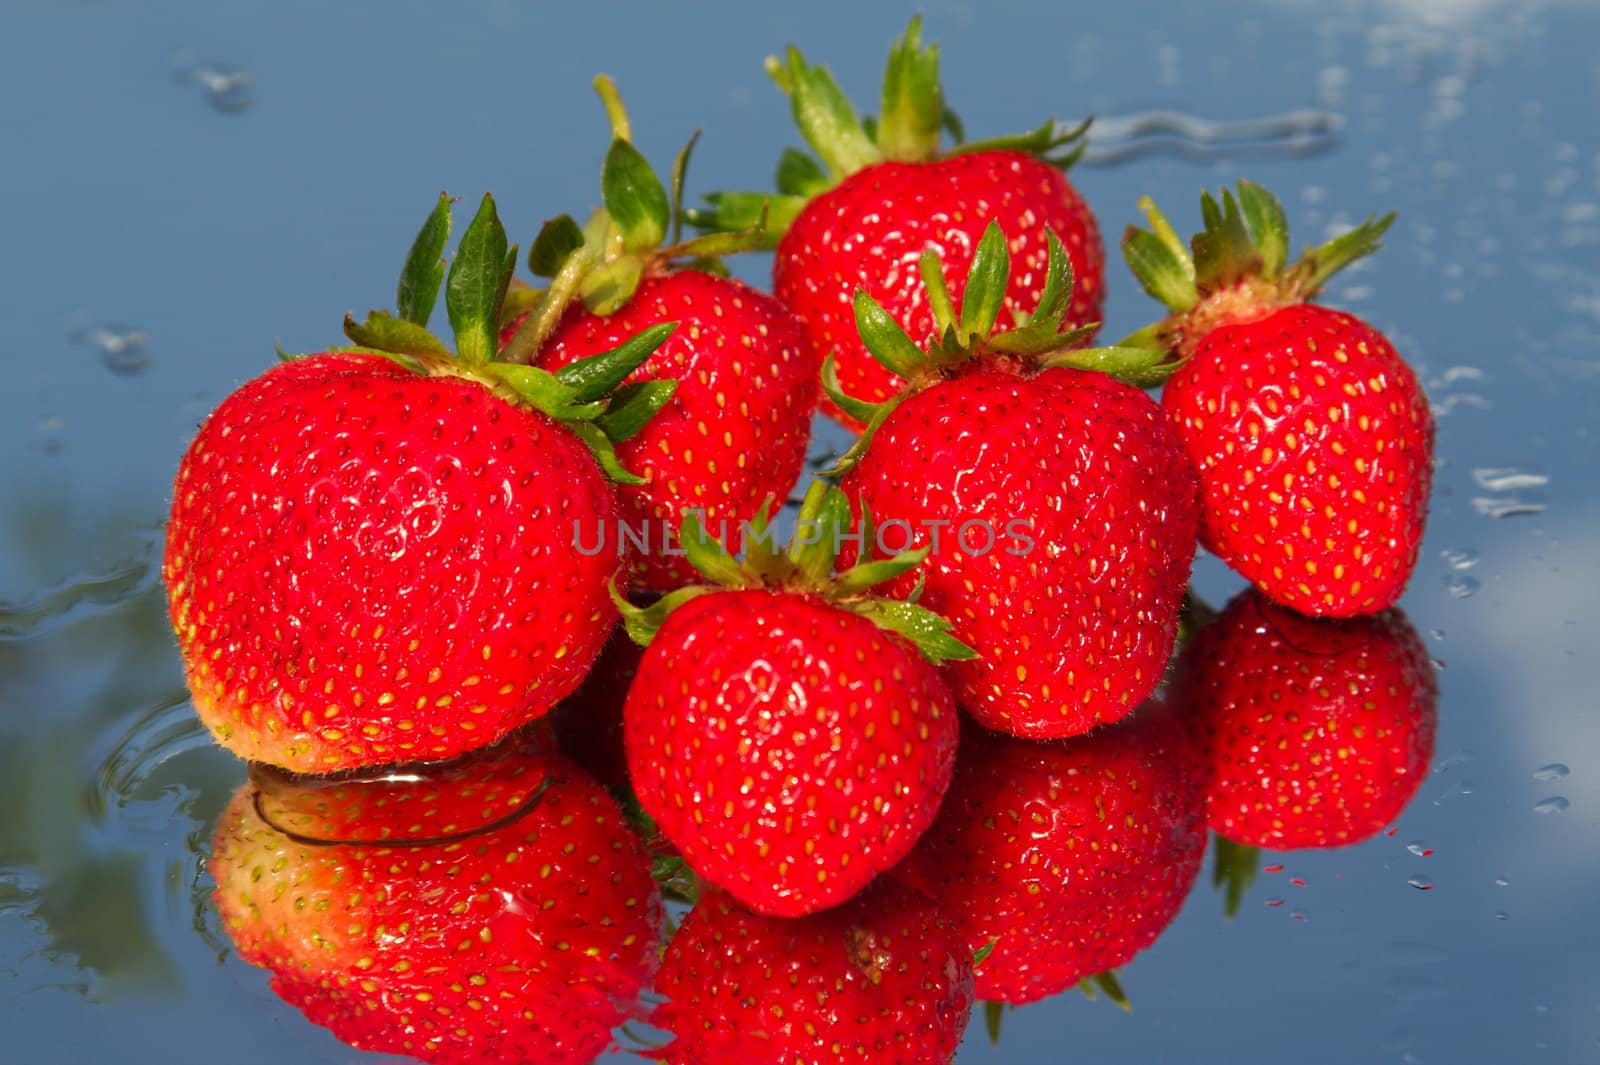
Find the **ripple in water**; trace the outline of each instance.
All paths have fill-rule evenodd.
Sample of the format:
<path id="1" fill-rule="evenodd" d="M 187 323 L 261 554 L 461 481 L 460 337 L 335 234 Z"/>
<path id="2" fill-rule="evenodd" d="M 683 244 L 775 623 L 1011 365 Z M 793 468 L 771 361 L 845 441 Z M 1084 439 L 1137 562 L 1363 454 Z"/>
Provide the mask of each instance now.
<path id="1" fill-rule="evenodd" d="M 69 621 L 126 603 L 153 587 L 158 576 L 153 547 L 149 557 L 124 562 L 105 572 L 76 578 L 37 593 L 27 600 L 17 601 L 0 600 L 0 643 L 25 640 L 42 635 Z"/>
<path id="2" fill-rule="evenodd" d="M 112 809 L 121 809 L 136 797 L 144 782 L 164 763 L 191 750 L 211 747 L 211 738 L 195 714 L 186 691 L 174 695 L 147 710 L 130 723 L 91 778 L 89 800 L 90 815 L 97 823 L 104 823 Z"/>
<path id="3" fill-rule="evenodd" d="M 1534 812 L 1542 814 L 1551 814 L 1564 812 L 1570 808 L 1570 802 L 1566 797 L 1557 795 L 1543 799 L 1533 806 Z"/>
<path id="4" fill-rule="evenodd" d="M 1344 120 L 1335 112 L 1319 110 L 1300 110 L 1260 118 L 1237 120 L 1211 120 L 1175 111 L 1154 111 L 1095 119 L 1080 163 L 1091 166 L 1113 166 L 1146 156 L 1165 155 L 1196 161 L 1245 158 L 1287 158 L 1321 154 L 1336 148 Z"/>
<path id="5" fill-rule="evenodd" d="M 1534 771 L 1533 778 L 1539 781 L 1550 781 L 1564 779 L 1570 775 L 1569 767 L 1561 763 L 1549 763 Z"/>

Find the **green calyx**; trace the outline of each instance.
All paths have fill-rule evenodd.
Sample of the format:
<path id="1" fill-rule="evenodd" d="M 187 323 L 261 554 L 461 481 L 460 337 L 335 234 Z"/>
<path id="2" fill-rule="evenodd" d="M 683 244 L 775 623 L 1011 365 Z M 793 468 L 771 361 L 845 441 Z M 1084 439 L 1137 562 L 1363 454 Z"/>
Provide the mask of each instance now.
<path id="1" fill-rule="evenodd" d="M 735 559 L 723 542 L 730 530 L 707 531 L 699 511 L 684 511 L 677 543 L 687 560 L 710 582 L 679 588 L 646 607 L 636 606 L 612 588 L 612 595 L 632 639 L 647 646 L 669 614 L 693 598 L 723 589 L 765 589 L 818 596 L 836 607 L 867 617 L 879 627 L 908 639 L 930 662 L 975 658 L 977 653 L 951 635 L 949 622 L 916 603 L 921 584 L 905 602 L 873 595 L 871 589 L 917 566 L 928 556 L 929 548 L 905 551 L 885 560 L 864 561 L 837 573 L 835 563 L 845 541 L 862 544 L 861 556 L 870 560 L 877 533 L 865 504 L 859 527 L 852 533 L 850 503 L 842 491 L 823 482 L 813 482 L 802 502 L 794 534 L 786 550 L 776 544 L 770 522 L 773 502 L 770 498 L 741 530 L 745 557 Z"/>
<path id="2" fill-rule="evenodd" d="M 968 142 L 960 119 L 946 104 L 939 76 L 939 49 L 922 43 L 920 16 L 913 17 L 904 35 L 892 45 L 884 74 L 877 119 L 859 117 L 827 67 L 811 64 L 797 47 L 790 46 L 783 57 L 768 57 L 765 71 L 790 100 L 794 122 L 815 156 L 790 148 L 778 162 L 775 194 L 767 192 L 718 192 L 705 196 L 707 207 L 687 212 L 688 221 L 699 228 L 722 231 L 747 229 L 762 210 L 768 211 L 764 246 L 773 247 L 810 198 L 834 186 L 850 174 L 883 161 L 922 162 L 992 150 L 1021 150 L 1065 170 L 1081 155 L 1089 120 L 1067 128 L 1051 120 L 1024 134 Z M 949 133 L 954 144 L 942 147 L 943 134 Z"/>
<path id="3" fill-rule="evenodd" d="M 688 163 L 700 133 L 694 135 L 676 157 L 669 186 L 663 183 L 631 139 L 631 124 L 617 88 L 611 78 L 600 74 L 593 83 L 610 120 L 613 136 L 601 168 L 602 207 L 582 226 L 569 214 L 547 220 L 529 249 L 528 265 L 533 275 L 550 280 L 546 288 L 528 297 L 518 316 L 524 321 L 507 345 L 508 359 L 530 362 L 575 298 L 594 314 L 610 315 L 629 303 L 645 275 L 679 265 L 725 274 L 720 257 L 762 246 L 766 215 L 758 211 L 740 230 L 682 239 L 683 192 Z"/>
<path id="4" fill-rule="evenodd" d="M 1058 237 L 1047 227 L 1048 259 L 1045 285 L 1033 314 L 1018 317 L 1011 329 L 996 329 L 1011 273 L 1007 239 L 997 223 L 990 222 L 975 251 L 961 297 L 959 314 L 946 284 L 942 262 L 932 249 L 918 263 L 935 323 L 932 337 L 924 344 L 915 343 L 887 311 L 862 289 L 853 299 L 856 324 L 864 345 L 877 362 L 908 383 L 895 396 L 877 405 L 851 397 L 841 389 L 831 353 L 822 366 L 822 389 L 844 412 L 866 424 L 866 430 L 830 473 L 843 473 L 855 465 L 868 448 L 878 427 L 899 404 L 917 391 L 959 372 L 963 367 L 986 360 L 1022 369 L 1071 368 L 1104 372 L 1142 388 L 1163 382 L 1177 366 L 1158 344 L 1127 341 L 1113 347 L 1073 348 L 1096 329 L 1096 324 L 1063 331 L 1071 302 L 1074 282 L 1069 259 Z"/>
<path id="5" fill-rule="evenodd" d="M 1231 841 L 1219 835 L 1214 835 L 1213 887 L 1224 892 L 1226 920 L 1232 921 L 1236 917 L 1244 897 L 1258 875 L 1260 851 L 1255 847 Z"/>
<path id="6" fill-rule="evenodd" d="M 1083 978 L 1077 985 L 1079 992 L 1092 1001 L 1097 1000 L 1101 993 L 1111 1002 L 1125 1012 L 1131 1013 L 1133 1009 L 1131 1002 L 1121 986 L 1115 970 L 1107 971 Z"/>
<path id="7" fill-rule="evenodd" d="M 619 463 L 613 446 L 635 434 L 669 400 L 676 381 L 622 384 L 673 332 L 677 323 L 663 323 L 649 328 L 610 351 L 573 363 L 554 372 L 509 361 L 497 342 L 510 292 L 511 284 L 518 249 L 509 244 L 491 195 L 485 195 L 476 214 L 460 238 L 453 262 L 443 257 L 452 226 L 452 199 L 442 193 L 410 249 L 399 281 L 396 312 L 372 311 L 360 322 L 347 314 L 343 328 L 356 347 L 345 349 L 382 355 L 417 373 L 465 377 L 481 383 L 508 401 L 533 408 L 567 425 L 588 446 L 609 477 L 620 483 L 644 483 Z M 441 288 L 455 341 L 454 351 L 427 327 Z"/>
<path id="8" fill-rule="evenodd" d="M 1177 315 L 1194 310 L 1214 294 L 1249 284 L 1257 286 L 1256 298 L 1273 305 L 1286 305 L 1312 298 L 1336 272 L 1376 250 L 1396 215 L 1372 216 L 1348 232 L 1304 253 L 1292 263 L 1288 262 L 1289 238 L 1286 214 L 1277 198 L 1263 186 L 1241 179 L 1237 195 L 1224 188 L 1220 207 L 1208 190 L 1201 195 L 1203 227 L 1186 246 L 1161 211 L 1147 196 L 1139 202 L 1151 229 L 1127 228 L 1122 240 L 1122 250 L 1129 267 L 1146 291 Z"/>

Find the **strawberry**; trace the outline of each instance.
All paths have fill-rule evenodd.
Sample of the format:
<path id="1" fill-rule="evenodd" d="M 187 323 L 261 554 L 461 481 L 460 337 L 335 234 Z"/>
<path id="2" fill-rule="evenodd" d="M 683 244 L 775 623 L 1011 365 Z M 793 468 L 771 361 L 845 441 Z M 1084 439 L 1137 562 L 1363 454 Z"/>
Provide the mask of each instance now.
<path id="1" fill-rule="evenodd" d="M 918 606 L 870 597 L 867 588 L 918 563 L 921 551 L 831 575 L 848 509 L 842 493 L 816 482 L 806 497 L 795 542 L 786 556 L 773 547 L 763 513 L 746 536 L 747 560 L 741 566 L 691 516 L 681 536 L 692 562 L 722 587 L 694 586 L 672 593 L 647 611 L 623 605 L 630 633 L 648 645 L 624 707 L 624 732 L 630 775 L 640 804 L 695 871 L 759 913 L 797 917 L 843 903 L 904 856 L 929 824 L 949 783 L 959 728 L 955 706 L 934 662 L 972 652 L 948 636 L 945 622 Z"/>
<path id="2" fill-rule="evenodd" d="M 707 255 L 738 250 L 758 239 L 757 233 L 710 235 L 661 247 L 671 221 L 682 215 L 642 155 L 632 146 L 627 118 L 612 82 L 603 77 L 596 82 L 612 116 L 615 136 L 603 166 L 601 183 L 606 206 L 582 228 L 567 215 L 546 223 L 530 258 L 535 271 L 553 277 L 549 290 L 507 336 L 510 355 L 553 372 L 614 347 L 645 328 L 670 319 L 681 325 L 629 378 L 624 389 L 674 389 L 658 415 L 617 449 L 620 460 L 644 482 L 619 486 L 622 526 L 634 535 L 629 542 L 636 586 L 665 592 L 697 578 L 693 570 L 666 543 L 685 509 L 696 508 L 712 523 L 728 522 L 731 532 L 750 519 L 768 496 L 786 497 L 802 470 L 817 393 L 820 359 L 804 347 L 798 320 L 776 299 L 717 272 Z M 673 198 L 680 196 L 688 148 L 674 169 Z"/>
<path id="3" fill-rule="evenodd" d="M 811 66 L 793 46 L 784 60 L 768 59 L 768 73 L 792 101 L 796 122 L 823 165 L 791 149 L 777 168 L 780 194 L 725 193 L 709 195 L 710 209 L 690 214 L 700 224 L 720 228 L 747 226 L 760 210 L 767 212 L 767 233 L 779 235 L 773 269 L 774 294 L 801 317 L 808 345 L 819 360 L 833 352 L 840 379 L 851 394 L 877 403 L 889 398 L 901 383 L 870 357 L 853 326 L 850 301 L 858 287 L 866 290 L 913 339 L 929 336 L 937 320 L 915 270 L 918 257 L 931 247 L 940 252 L 948 283 L 964 277 L 986 225 L 997 221 L 1008 235 L 1017 267 L 1004 291 L 1004 310 L 1017 317 L 1035 308 L 1047 279 L 1048 229 L 1064 243 L 1077 281 L 1064 321 L 1069 327 L 1098 324 L 1104 291 L 1104 253 L 1095 219 L 1064 173 L 1078 155 L 1087 123 L 1063 132 L 1052 121 L 1025 135 L 969 143 L 945 102 L 938 77 L 938 48 L 921 44 L 920 18 L 914 18 L 903 38 L 895 44 L 885 70 L 881 115 L 870 135 L 825 67 Z M 847 410 L 825 401 L 823 410 L 846 424 L 860 427 Z M 951 129 L 957 144 L 941 152 L 941 129 Z"/>
<path id="4" fill-rule="evenodd" d="M 724 892 L 710 891 L 691 911 L 666 951 L 655 988 L 670 1000 L 658 1009 L 654 1022 L 675 1035 L 674 1041 L 650 1056 L 674 1065 L 790 1065 L 794 1063 L 872 1062 L 876 1065 L 941 1065 L 952 1060 L 970 1016 L 973 996 L 972 956 L 948 917 L 935 902 L 890 880 L 881 880 L 846 905 L 792 921 L 751 913 Z"/>
<path id="5" fill-rule="evenodd" d="M 489 196 L 466 233 L 449 275 L 446 299 L 461 349 L 454 355 L 424 327 L 443 274 L 451 204 L 442 196 L 413 248 L 400 288 L 401 318 L 379 313 L 345 327 L 360 347 L 303 357 L 269 371 L 230 395 L 202 425 L 177 473 L 163 567 L 170 609 L 197 712 L 219 742 L 242 757 L 311 773 L 408 760 L 445 758 L 488 743 L 543 712 L 578 685 L 616 618 L 606 587 L 619 565 L 616 553 L 582 551 L 578 542 L 618 514 L 611 480 L 632 477 L 616 462 L 611 434 L 622 438 L 641 411 L 610 392 L 671 330 L 660 326 L 609 353 L 554 374 L 494 360 L 494 323 L 513 259 Z"/>
<path id="6" fill-rule="evenodd" d="M 891 874 L 937 899 L 954 915 L 971 950 L 991 948 L 977 970 L 977 995 L 988 1000 L 1021 1004 L 1046 997 L 1122 965 L 1153 942 L 1175 918 L 1193 882 L 1205 851 L 1205 767 L 1183 726 L 1164 705 L 1150 701 L 1125 720 L 1086 736 L 1043 743 L 1027 742 L 966 726 L 953 784 L 939 816 L 907 860 Z"/>
<path id="7" fill-rule="evenodd" d="M 1333 273 L 1376 249 L 1394 215 L 1369 220 L 1287 265 L 1288 229 L 1281 205 L 1264 188 L 1241 180 L 1238 200 L 1225 190 L 1221 210 L 1207 193 L 1202 200 L 1206 226 L 1187 251 L 1153 203 L 1144 202 L 1154 233 L 1130 227 L 1122 244 L 1130 266 L 1149 292 L 1173 312 L 1147 332 L 1185 362 L 1168 381 L 1162 401 L 1199 476 L 1202 494 L 1200 542 L 1274 600 L 1306 614 L 1340 617 L 1378 612 L 1398 600 L 1414 568 L 1424 529 L 1432 471 L 1433 419 L 1417 377 L 1382 334 L 1352 315 L 1309 303 Z"/>
<path id="8" fill-rule="evenodd" d="M 238 793 L 220 821 L 210 865 L 218 910 L 242 960 L 271 971 L 274 992 L 352 1047 L 453 1064 L 589 1062 L 610 1046 L 612 1028 L 643 1011 L 639 999 L 653 976 L 661 940 L 662 908 L 641 844 L 627 830 L 614 802 L 577 768 L 525 735 L 455 763 L 332 783 L 261 773 Z"/>
<path id="9" fill-rule="evenodd" d="M 931 252 L 922 259 L 941 338 L 922 351 L 864 291 L 856 296 L 856 316 L 868 348 L 906 382 L 895 398 L 874 408 L 843 393 L 827 364 L 823 383 L 835 400 L 871 424 L 842 462 L 844 491 L 876 524 L 877 553 L 926 544 L 932 549 L 926 562 L 889 589 L 907 595 L 918 580 L 925 581 L 922 603 L 951 621 L 954 634 L 980 654 L 945 667 L 961 706 L 986 727 L 1029 738 L 1070 737 L 1122 717 L 1155 689 L 1174 644 L 1178 610 L 1194 551 L 1197 503 L 1193 476 L 1177 439 L 1157 405 L 1141 390 L 1093 369 L 1113 369 L 1142 384 L 1159 378 L 1158 352 L 1123 348 L 1056 350 L 1084 332 L 1059 333 L 1072 285 L 1061 244 L 1050 233 L 1050 274 L 1040 306 L 1027 325 L 997 334 L 993 328 L 1010 268 L 1004 235 L 992 224 L 975 252 L 959 319 Z"/>
<path id="10" fill-rule="evenodd" d="M 1237 596 L 1214 622 L 1202 629 L 1182 653 L 1172 695 L 1201 735 L 1213 775 L 1207 805 L 1210 828 L 1237 847 L 1221 849 L 1221 876 L 1230 885 L 1230 912 L 1236 909 L 1254 862 L 1253 848 L 1291 849 L 1347 846 L 1374 836 L 1396 819 L 1422 785 L 1432 754 L 1436 724 L 1437 686 L 1434 669 L 1419 635 L 1399 611 L 1345 620 L 1311 620 L 1277 605 L 1252 588 Z"/>

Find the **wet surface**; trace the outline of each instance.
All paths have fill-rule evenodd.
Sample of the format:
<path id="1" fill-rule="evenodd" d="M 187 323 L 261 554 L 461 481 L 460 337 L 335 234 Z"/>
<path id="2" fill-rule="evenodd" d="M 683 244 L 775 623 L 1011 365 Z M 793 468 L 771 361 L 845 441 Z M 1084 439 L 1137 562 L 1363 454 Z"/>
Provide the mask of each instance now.
<path id="1" fill-rule="evenodd" d="M 273 362 L 273 342 L 300 351 L 336 341 L 342 314 L 384 304 L 419 212 L 439 192 L 497 191 L 509 230 L 525 243 L 545 216 L 591 205 L 606 128 L 586 85 L 599 68 L 619 78 L 644 152 L 662 162 L 701 125 L 691 189 L 761 186 L 790 135 L 785 105 L 761 75 L 759 58 L 792 39 L 829 62 L 857 98 L 872 99 L 883 45 L 902 29 L 903 13 L 825 5 L 770 18 L 720 4 L 686 15 L 640 8 L 606 40 L 600 17 L 488 2 L 446 15 L 387 5 L 168 5 L 159 12 L 25 1 L 14 8 L 0 110 L 14 148 L 0 182 L 12 209 L 3 332 L 13 374 L 0 395 L 6 502 L 0 517 L 0 981 L 6 1062 L 345 1062 L 359 1057 L 272 994 L 264 973 L 239 961 L 209 902 L 211 839 L 245 769 L 211 744 L 189 707 L 155 572 L 173 468 L 198 420 L 231 389 Z M 1587 654 L 1600 638 L 1600 487 L 1592 471 L 1600 396 L 1600 155 L 1591 131 L 1600 93 L 1600 14 L 1583 4 L 1416 0 L 1328 5 L 1262 2 L 1228 6 L 1114 4 L 1090 19 L 1052 4 L 928 8 L 928 34 L 943 43 L 949 96 L 975 134 L 1093 113 L 1104 119 L 1074 180 L 1115 236 L 1148 192 L 1189 223 L 1196 192 L 1245 174 L 1280 192 L 1301 245 L 1391 206 L 1401 214 L 1380 255 L 1339 276 L 1327 297 L 1386 331 L 1424 380 L 1440 427 L 1432 522 L 1404 608 L 1437 669 L 1438 719 L 1430 768 L 1413 801 L 1376 836 L 1347 848 L 1266 853 L 1230 924 L 1207 867 L 1171 926 L 1119 973 L 1133 1013 L 1070 992 L 1006 1012 L 998 1047 L 975 1016 L 957 1061 L 1570 1062 L 1600 1060 L 1600 973 L 1578 945 L 1600 930 L 1592 902 L 1600 844 L 1600 724 Z M 1154 311 L 1118 263 L 1110 267 L 1107 335 L 1127 333 Z M 1220 608 L 1241 585 L 1220 563 L 1201 559 L 1195 586 Z M 824 429 L 818 458 L 842 440 Z"/>

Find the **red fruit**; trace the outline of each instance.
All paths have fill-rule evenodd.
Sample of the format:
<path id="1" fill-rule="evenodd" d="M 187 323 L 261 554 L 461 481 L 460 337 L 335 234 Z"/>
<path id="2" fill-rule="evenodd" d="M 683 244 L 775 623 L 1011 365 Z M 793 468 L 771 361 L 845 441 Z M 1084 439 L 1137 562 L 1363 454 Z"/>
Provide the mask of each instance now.
<path id="1" fill-rule="evenodd" d="M 274 368 L 229 396 L 204 423 L 177 473 L 163 567 L 171 612 L 197 712 L 221 743 L 242 757 L 308 772 L 452 755 L 488 743 L 543 712 L 578 685 L 616 618 L 605 588 L 619 567 L 615 553 L 584 554 L 576 550 L 572 528 L 615 521 L 612 487 L 582 442 L 545 414 L 507 402 L 470 379 L 416 374 L 375 355 L 323 354 Z"/>
<path id="2" fill-rule="evenodd" d="M 1241 594 L 1185 648 L 1172 696 L 1202 736 L 1213 773 L 1207 812 L 1212 829 L 1232 842 L 1276 849 L 1345 846 L 1369 838 L 1395 821 L 1426 777 L 1435 739 L 1437 691 L 1434 669 L 1419 636 L 1399 611 L 1340 621 L 1313 621 L 1273 604 L 1254 589 Z"/>
<path id="3" fill-rule="evenodd" d="M 1175 313 L 1159 327 L 1166 345 L 1189 360 L 1168 381 L 1162 400 L 1201 481 L 1201 542 L 1271 598 L 1303 613 L 1339 617 L 1375 613 L 1397 602 L 1415 566 L 1426 518 L 1432 470 L 1433 420 L 1418 379 L 1382 334 L 1352 315 L 1307 304 L 1329 275 L 1374 248 L 1393 216 L 1370 221 L 1284 268 L 1287 232 L 1280 206 L 1261 187 L 1240 182 L 1240 206 L 1225 192 L 1225 215 L 1207 196 L 1208 220 L 1184 279 L 1182 246 L 1133 229 L 1125 242 L 1136 273 Z M 1150 206 L 1158 233 L 1172 231 Z"/>
<path id="4" fill-rule="evenodd" d="M 1034 744 L 966 727 L 954 781 L 938 818 L 908 859 L 891 874 L 938 900 L 955 918 L 971 950 L 994 947 L 977 969 L 977 994 L 987 1000 L 1022 1003 L 1051 995 L 1123 964 L 1154 941 L 1180 911 L 1206 850 L 1204 766 L 1182 725 L 1161 703 L 1147 703 L 1127 720 L 1082 738 Z"/>
<path id="5" fill-rule="evenodd" d="M 307 791 L 286 780 L 271 781 L 263 808 L 295 837 L 261 820 L 247 784 L 221 818 L 211 862 L 218 911 L 243 960 L 270 970 L 274 991 L 352 1047 L 454 1065 L 588 1063 L 608 1048 L 614 1026 L 641 1012 L 638 1001 L 655 968 L 663 915 L 646 856 L 604 790 L 565 760 L 520 741 L 470 761 L 375 783 L 310 784 Z M 515 818 L 499 827 L 484 827 L 491 812 Z M 376 840 L 410 835 L 410 842 L 375 846 Z M 417 844 L 418 836 L 447 841 Z"/>
<path id="6" fill-rule="evenodd" d="M 650 1056 L 675 1065 L 789 1065 L 796 1062 L 870 1062 L 876 1065 L 941 1065 L 952 1060 L 970 1016 L 973 999 L 972 956 L 945 913 L 934 902 L 890 880 L 882 880 L 845 906 L 796 920 L 757 916 L 720 891 L 707 894 L 687 917 L 665 954 L 655 988 L 669 1000 L 658 1011 L 654 1022 L 675 1034 L 674 1042 Z"/>
<path id="7" fill-rule="evenodd" d="M 903 385 L 876 363 L 857 336 L 850 304 L 858 288 L 869 292 L 915 341 L 931 336 L 936 324 L 919 275 L 918 260 L 930 247 L 942 257 L 947 283 L 963 278 L 986 226 L 997 222 L 1010 238 L 1017 269 L 1005 291 L 1002 312 L 1007 323 L 1039 306 L 1049 254 L 1047 228 L 1063 243 L 1077 281 L 1064 326 L 1097 326 L 1104 293 L 1104 251 L 1094 217 L 1064 173 L 1076 156 L 1084 126 L 1059 132 L 1052 122 L 1029 134 L 940 149 L 941 128 L 960 130 L 945 107 L 938 75 L 938 50 L 921 43 L 920 18 L 915 18 L 889 55 L 881 112 L 869 135 L 826 69 L 813 66 L 792 46 L 784 62 L 768 61 L 771 76 L 793 101 L 796 122 L 823 165 L 792 149 L 779 166 L 780 194 L 722 193 L 710 195 L 711 209 L 692 214 L 699 224 L 732 229 L 747 225 L 763 210 L 768 233 L 782 233 L 774 262 L 774 291 L 803 321 L 807 345 L 819 362 L 833 353 L 839 379 L 848 394 L 873 403 L 887 399 Z M 845 424 L 860 429 L 860 420 L 827 399 L 822 409 Z M 1080 344 L 1093 334 L 1092 327 L 1072 340 Z"/>
<path id="8" fill-rule="evenodd" d="M 622 465 L 646 480 L 645 484 L 618 486 L 622 520 L 632 532 L 648 536 L 650 549 L 635 559 L 635 584 L 667 591 L 695 578 L 685 559 L 665 554 L 665 531 L 675 531 L 684 509 L 700 509 L 713 530 L 726 523 L 730 548 L 738 550 L 740 526 L 769 498 L 786 498 L 802 470 L 817 393 L 819 359 L 803 349 L 798 322 L 781 303 L 739 282 L 694 270 L 679 270 L 646 277 L 624 307 L 606 317 L 594 314 L 575 303 L 535 357 L 535 364 L 552 371 L 615 347 L 646 327 L 668 320 L 679 322 L 678 331 L 635 371 L 628 381 L 677 380 L 675 395 L 641 432 L 616 447 Z M 614 541 L 620 534 L 614 526 L 606 534 Z"/>
<path id="9" fill-rule="evenodd" d="M 950 779 L 958 733 L 957 710 L 938 672 L 908 641 L 816 596 L 763 590 L 717 591 L 692 599 L 669 615 L 645 653 L 625 707 L 625 734 L 631 779 L 641 804 L 696 871 L 758 912 L 788 916 L 810 913 L 843 903 L 904 856 L 933 818 Z"/>
<path id="10" fill-rule="evenodd" d="M 891 587 L 892 593 L 908 594 L 918 576 L 926 580 L 921 604 L 950 619 L 956 636 L 982 655 L 945 666 L 960 705 L 989 728 L 1031 738 L 1072 736 L 1124 716 L 1156 687 L 1175 643 L 1178 609 L 1192 558 L 1196 513 L 1190 468 L 1157 405 L 1142 392 L 1102 374 L 1068 369 L 1028 372 L 993 363 L 923 389 L 899 405 L 878 430 L 860 462 L 841 484 L 854 503 L 870 505 L 882 552 L 933 544 L 937 522 L 939 542 L 923 566 Z M 906 525 L 913 532 L 912 545 L 902 544 Z"/>
<path id="11" fill-rule="evenodd" d="M 1061 169 L 1021 151 L 985 151 L 929 162 L 882 162 L 862 169 L 806 204 L 777 247 L 773 273 L 774 292 L 804 323 L 806 341 L 820 363 L 831 351 L 843 390 L 858 398 L 878 403 L 905 385 L 871 357 L 857 332 L 850 302 L 857 288 L 869 292 L 913 339 L 933 335 L 934 320 L 917 267 L 918 258 L 930 247 L 940 254 L 947 283 L 953 288 L 967 276 L 973 253 L 988 223 L 995 222 L 1008 234 L 1014 265 L 1003 306 L 1004 320 L 1036 308 L 1043 290 L 1048 256 L 1045 228 L 1053 230 L 1065 246 L 1077 282 L 1066 318 L 1067 327 L 1098 323 L 1104 292 L 1104 252 L 1094 218 Z M 860 426 L 829 401 L 824 412 L 852 426 Z"/>

